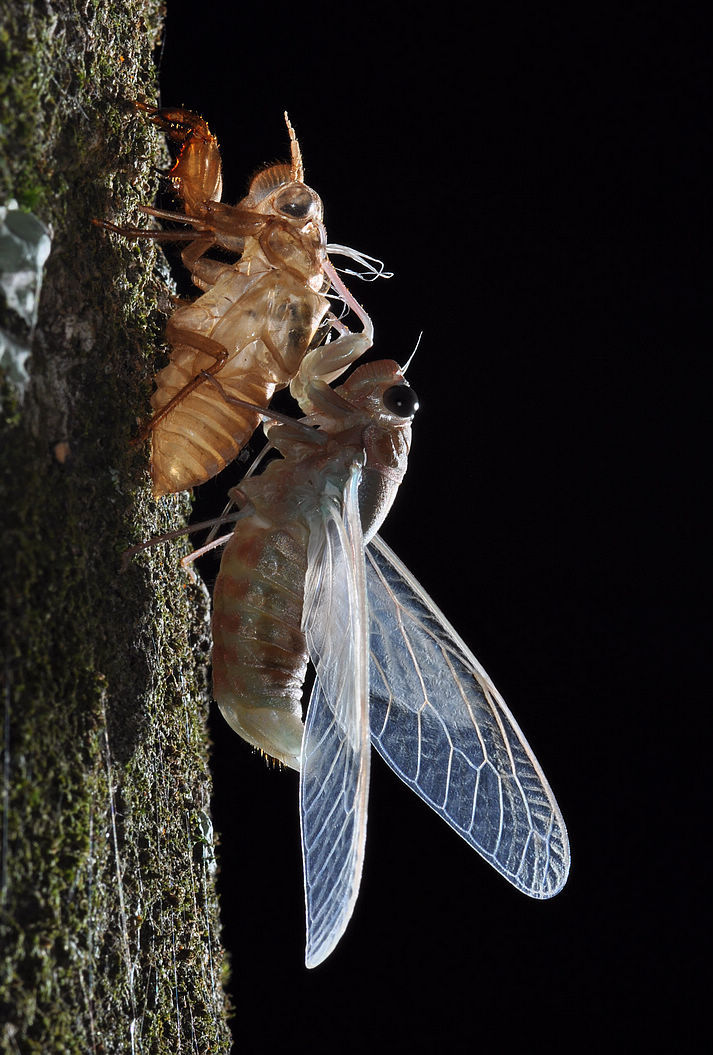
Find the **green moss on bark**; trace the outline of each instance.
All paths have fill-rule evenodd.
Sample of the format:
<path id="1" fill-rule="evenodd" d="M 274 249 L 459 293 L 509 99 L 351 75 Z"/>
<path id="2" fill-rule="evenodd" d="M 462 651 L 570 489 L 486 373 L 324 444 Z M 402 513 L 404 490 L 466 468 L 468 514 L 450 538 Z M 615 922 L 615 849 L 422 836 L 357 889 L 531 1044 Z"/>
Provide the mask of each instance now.
<path id="1" fill-rule="evenodd" d="M 32 345 L 31 379 L 24 401 L 1 376 L 0 491 L 2 498 L 2 725 L 0 914 L 0 1037 L 6 1051 L 39 1052 L 228 1051 L 210 825 L 205 716 L 205 660 L 209 646 L 206 593 L 178 568 L 179 544 L 165 544 L 143 554 L 122 575 L 121 554 L 131 543 L 181 524 L 189 508 L 185 495 L 153 501 L 148 484 L 146 451 L 129 445 L 138 420 L 146 415 L 168 297 L 163 264 L 152 245 L 124 245 L 90 225 L 92 217 L 135 218 L 137 205 L 152 199 L 162 144 L 154 129 L 131 110 L 130 100 L 155 94 L 152 51 L 160 29 L 161 4 L 147 0 L 116 5 L 100 1 L 51 8 L 24 2 L 11 6 L 0 33 L 0 202 L 12 196 L 54 229 L 35 333 L 0 306 L 0 327 Z"/>

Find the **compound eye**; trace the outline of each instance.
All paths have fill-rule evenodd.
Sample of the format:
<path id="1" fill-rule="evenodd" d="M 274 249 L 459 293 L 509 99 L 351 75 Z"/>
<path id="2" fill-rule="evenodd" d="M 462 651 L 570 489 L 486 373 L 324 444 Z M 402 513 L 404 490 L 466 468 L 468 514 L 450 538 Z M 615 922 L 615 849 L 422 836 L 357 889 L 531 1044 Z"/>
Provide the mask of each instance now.
<path id="1" fill-rule="evenodd" d="M 306 187 L 289 187 L 276 196 L 275 203 L 276 209 L 284 215 L 297 219 L 306 219 L 312 211 L 314 203 L 312 196 Z"/>
<path id="2" fill-rule="evenodd" d="M 386 389 L 382 397 L 383 406 L 390 412 L 403 418 L 412 418 L 419 407 L 418 398 L 414 390 L 406 384 L 399 384 Z"/>

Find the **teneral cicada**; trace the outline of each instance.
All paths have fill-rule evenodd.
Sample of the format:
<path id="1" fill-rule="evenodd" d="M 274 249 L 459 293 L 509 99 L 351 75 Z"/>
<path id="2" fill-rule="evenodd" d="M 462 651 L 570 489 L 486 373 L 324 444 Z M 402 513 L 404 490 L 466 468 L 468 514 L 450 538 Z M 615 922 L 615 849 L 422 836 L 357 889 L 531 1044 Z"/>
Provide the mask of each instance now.
<path id="1" fill-rule="evenodd" d="M 307 921 L 306 965 L 313 968 L 330 954 L 346 928 L 358 894 L 365 843 L 371 742 L 397 774 L 513 885 L 533 898 L 549 898 L 563 888 L 569 869 L 568 839 L 562 816 L 545 777 L 518 725 L 482 667 L 423 589 L 375 533 L 388 510 L 405 471 L 416 399 L 395 362 L 359 366 L 341 388 L 312 385 L 313 416 L 305 421 L 269 425 L 269 440 L 283 456 L 232 493 L 242 508 L 224 554 L 214 594 L 214 694 L 226 719 L 248 742 L 300 772 L 300 806 Z M 300 696 L 309 658 L 316 676 L 303 727 Z"/>
<path id="2" fill-rule="evenodd" d="M 276 390 L 292 383 L 293 394 L 307 412 L 306 385 L 319 368 L 325 381 L 334 380 L 372 344 L 372 322 L 349 293 L 328 258 L 322 203 L 316 192 L 304 183 L 304 169 L 297 139 L 288 120 L 292 161 L 267 167 L 253 178 L 248 193 L 235 207 L 222 202 L 222 172 L 218 143 L 203 119 L 187 109 L 154 109 L 138 104 L 181 148 L 170 177 L 185 212 L 144 208 L 145 213 L 189 225 L 180 231 L 156 231 L 99 224 L 130 237 L 189 242 L 181 255 L 196 286 L 203 291 L 193 302 L 177 307 L 167 322 L 166 337 L 171 347 L 170 363 L 156 375 L 157 388 L 151 401 L 155 412 L 143 433 L 152 439 L 151 470 L 155 495 L 181 490 L 209 480 L 237 455 L 258 424 L 260 416 L 243 406 L 228 403 L 206 379 L 218 376 L 224 391 L 244 402 L 265 408 Z M 352 333 L 330 309 L 329 289 L 361 319 L 362 332 Z M 238 257 L 232 265 L 207 255 L 214 246 Z M 332 328 L 337 338 L 309 354 Z M 374 271 L 364 257 L 335 245 L 334 250 L 350 254 Z"/>

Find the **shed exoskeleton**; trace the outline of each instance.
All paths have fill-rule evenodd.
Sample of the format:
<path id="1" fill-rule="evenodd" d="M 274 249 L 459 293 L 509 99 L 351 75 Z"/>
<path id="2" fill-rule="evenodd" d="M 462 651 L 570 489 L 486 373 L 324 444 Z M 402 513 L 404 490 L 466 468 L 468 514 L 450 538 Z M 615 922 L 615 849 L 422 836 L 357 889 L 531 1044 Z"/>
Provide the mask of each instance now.
<path id="1" fill-rule="evenodd" d="M 297 139 L 285 113 L 291 144 L 291 162 L 267 167 L 252 179 L 248 193 L 235 207 L 222 202 L 222 172 L 218 143 L 202 117 L 185 109 L 156 109 L 137 104 L 181 149 L 169 177 L 185 212 L 143 208 L 148 215 L 189 224 L 189 230 L 154 231 L 97 221 L 99 225 L 131 238 L 189 242 L 181 256 L 201 294 L 191 303 L 179 305 L 167 321 L 166 338 L 171 347 L 170 363 L 155 376 L 157 388 L 151 399 L 154 413 L 140 437 L 151 436 L 151 473 L 156 496 L 185 489 L 210 479 L 238 454 L 260 421 L 258 413 L 227 403 L 206 380 L 206 375 L 218 376 L 225 392 L 264 409 L 276 390 L 292 383 L 292 391 L 304 409 L 305 388 L 318 366 L 325 381 L 332 381 L 372 345 L 372 321 L 351 295 L 328 259 L 322 202 L 316 192 L 304 183 L 304 169 Z M 352 333 L 331 311 L 330 290 L 361 320 L 362 332 Z M 206 254 L 215 247 L 238 256 L 233 265 Z M 308 354 L 333 329 L 337 335 L 313 357 Z"/>

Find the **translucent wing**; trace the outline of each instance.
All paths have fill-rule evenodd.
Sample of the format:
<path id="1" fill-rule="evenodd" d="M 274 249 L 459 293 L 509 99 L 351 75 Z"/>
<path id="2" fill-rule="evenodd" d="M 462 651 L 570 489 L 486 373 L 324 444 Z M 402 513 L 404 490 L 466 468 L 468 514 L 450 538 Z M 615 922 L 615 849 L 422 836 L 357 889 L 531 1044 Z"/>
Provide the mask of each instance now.
<path id="1" fill-rule="evenodd" d="M 370 753 L 368 705 L 368 617 L 365 580 L 364 549 L 358 505 L 358 488 L 362 467 L 354 464 L 345 488 L 327 485 L 320 516 L 311 521 L 303 622 L 309 653 L 316 670 L 316 680 L 308 708 L 303 742 L 300 784 L 300 807 L 307 921 L 306 965 L 313 968 L 328 956 L 343 933 L 352 914 L 360 883 L 365 844 Z"/>
<path id="2" fill-rule="evenodd" d="M 497 870 L 522 891 L 535 898 L 549 898 L 560 891 L 569 871 L 569 846 L 564 822 L 546 778 L 516 722 L 482 667 L 415 579 L 379 537 L 374 538 L 366 554 L 371 638 L 371 736 L 375 747 L 395 772 Z"/>

